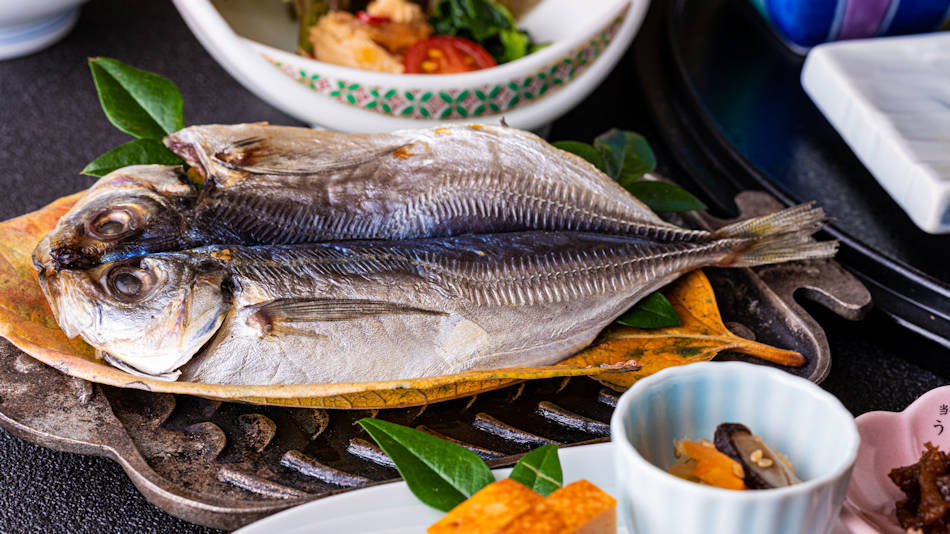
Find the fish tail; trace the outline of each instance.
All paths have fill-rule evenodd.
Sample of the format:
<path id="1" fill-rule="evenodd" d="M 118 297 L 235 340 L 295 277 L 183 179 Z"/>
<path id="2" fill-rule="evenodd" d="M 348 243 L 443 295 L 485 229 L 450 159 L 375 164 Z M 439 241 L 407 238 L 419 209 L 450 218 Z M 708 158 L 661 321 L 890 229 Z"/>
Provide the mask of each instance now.
<path id="1" fill-rule="evenodd" d="M 743 238 L 758 238 L 773 235 L 778 235 L 791 232 L 814 233 L 828 220 L 822 208 L 813 206 L 816 202 L 812 201 L 778 211 L 774 213 L 737 222 L 723 227 L 711 233 L 711 238 L 716 239 Z"/>
<path id="2" fill-rule="evenodd" d="M 815 242 L 810 236 L 819 230 L 827 219 L 822 209 L 814 207 L 813 202 L 796 206 L 771 214 L 739 222 L 719 229 L 713 235 L 721 239 L 738 239 L 736 250 L 719 264 L 725 266 L 745 267 L 793 261 L 834 257 L 840 244 L 836 241 Z"/>
<path id="3" fill-rule="evenodd" d="M 732 255 L 719 266 L 742 267 L 749 267 L 761 265 L 803 260 L 827 258 L 833 257 L 837 251 L 839 246 L 838 241 L 830 241 L 816 242 L 809 239 L 810 233 L 792 233 L 788 234 L 768 236 L 751 241 L 751 246 L 743 247 L 740 252 Z"/>

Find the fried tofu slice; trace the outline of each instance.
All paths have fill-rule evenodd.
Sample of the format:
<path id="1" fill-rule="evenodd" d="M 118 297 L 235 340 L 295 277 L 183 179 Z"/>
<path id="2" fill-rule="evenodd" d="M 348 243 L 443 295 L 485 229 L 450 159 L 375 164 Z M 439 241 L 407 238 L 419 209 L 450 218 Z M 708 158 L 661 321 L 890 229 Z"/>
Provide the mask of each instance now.
<path id="1" fill-rule="evenodd" d="M 506 526 L 522 514 L 545 499 L 542 495 L 511 479 L 504 479 L 486 486 L 450 511 L 447 515 L 427 529 L 427 534 L 500 534 Z"/>
<path id="2" fill-rule="evenodd" d="M 616 500 L 595 485 L 586 480 L 580 480 L 559 489 L 508 524 L 502 531 L 503 534 L 529 533 L 540 534 L 615 534 L 617 529 L 616 508 Z"/>

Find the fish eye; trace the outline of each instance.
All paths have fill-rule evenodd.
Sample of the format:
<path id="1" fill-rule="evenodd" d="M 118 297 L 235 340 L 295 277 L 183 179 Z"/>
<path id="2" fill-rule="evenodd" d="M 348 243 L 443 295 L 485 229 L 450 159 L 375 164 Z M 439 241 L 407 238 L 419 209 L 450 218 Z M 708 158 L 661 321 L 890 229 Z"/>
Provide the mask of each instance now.
<path id="1" fill-rule="evenodd" d="M 109 240 L 114 240 L 128 235 L 136 230 L 136 218 L 130 210 L 123 208 L 114 208 L 100 212 L 87 223 L 86 228 L 87 233 L 98 239 Z"/>
<path id="2" fill-rule="evenodd" d="M 108 273 L 107 278 L 106 286 L 112 296 L 121 301 L 129 302 L 141 300 L 150 294 L 155 285 L 155 278 L 149 271 L 130 265 L 123 265 L 113 269 Z"/>

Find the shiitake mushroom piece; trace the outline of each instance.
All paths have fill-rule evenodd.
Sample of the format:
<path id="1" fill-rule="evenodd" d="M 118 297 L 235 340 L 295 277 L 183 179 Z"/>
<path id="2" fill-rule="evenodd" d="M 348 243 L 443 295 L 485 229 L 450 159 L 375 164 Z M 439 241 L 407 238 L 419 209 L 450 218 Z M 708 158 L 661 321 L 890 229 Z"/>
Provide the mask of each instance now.
<path id="1" fill-rule="evenodd" d="M 783 457 L 775 452 L 750 431 L 745 425 L 738 423 L 722 423 L 715 429 L 714 444 L 717 449 L 740 463 L 744 472 L 744 482 L 749 489 L 769 489 L 789 486 L 801 481 L 784 461 Z"/>

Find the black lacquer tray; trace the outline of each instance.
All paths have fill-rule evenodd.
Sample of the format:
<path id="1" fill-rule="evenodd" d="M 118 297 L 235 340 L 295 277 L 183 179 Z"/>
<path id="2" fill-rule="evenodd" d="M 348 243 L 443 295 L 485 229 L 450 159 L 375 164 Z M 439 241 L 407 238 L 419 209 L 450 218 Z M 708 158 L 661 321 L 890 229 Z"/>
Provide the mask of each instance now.
<path id="1" fill-rule="evenodd" d="M 844 244 L 837 258 L 856 274 L 871 291 L 877 306 L 903 325 L 950 347 L 950 235 L 931 235 L 919 230 L 873 178 L 803 91 L 799 81 L 803 58 L 786 49 L 745 0 L 657 0 L 641 31 L 634 56 L 639 81 L 660 137 L 698 190 L 719 210 L 734 212 L 733 196 L 738 189 L 764 189 L 787 204 L 816 199 L 834 219 L 826 231 Z"/>

